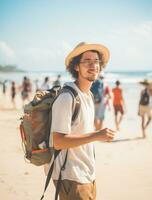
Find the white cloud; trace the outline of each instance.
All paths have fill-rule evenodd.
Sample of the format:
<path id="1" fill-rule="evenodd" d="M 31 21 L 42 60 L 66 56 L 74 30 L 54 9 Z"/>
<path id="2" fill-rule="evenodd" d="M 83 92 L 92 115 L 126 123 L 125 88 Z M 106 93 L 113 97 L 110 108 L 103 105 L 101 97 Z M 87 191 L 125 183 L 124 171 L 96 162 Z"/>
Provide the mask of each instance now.
<path id="1" fill-rule="evenodd" d="M 21 66 L 25 69 L 30 70 L 63 70 L 64 65 L 64 61 L 65 57 L 67 54 L 71 49 L 71 47 L 69 43 L 65 41 L 58 41 L 55 43 L 47 44 L 47 47 L 36 47 L 32 46 L 28 47 L 24 47 L 24 48 L 22 51 L 18 52 L 18 56 L 19 66 Z"/>
<path id="2" fill-rule="evenodd" d="M 0 64 L 6 65 L 7 64 L 16 64 L 16 54 L 15 50 L 8 45 L 5 41 L 0 41 Z"/>
<path id="3" fill-rule="evenodd" d="M 70 45 L 65 41 L 63 40 L 64 41 L 59 41 L 56 43 L 49 44 L 49 46 L 45 47 L 33 46 L 33 44 L 30 46 L 26 46 L 15 49 L 11 48 L 11 45 L 6 43 L 5 41 L 0 41 L 0 64 L 5 64 L 3 65 L 10 64 L 15 64 L 19 66 L 21 68 L 29 70 L 62 70 L 63 68 L 64 67 L 59 67 L 64 65 L 64 60 L 65 56 L 71 49 Z"/>
<path id="4" fill-rule="evenodd" d="M 143 23 L 134 28 L 133 29 L 133 30 L 136 34 L 145 38 L 146 39 L 150 39 L 151 38 L 152 40 L 152 21 L 147 21 Z"/>
<path id="5" fill-rule="evenodd" d="M 151 69 L 152 62 L 152 58 L 151 54 L 152 50 L 152 21 L 148 21 L 133 26 L 127 27 L 120 27 L 120 29 L 114 30 L 112 35 L 110 47 L 111 51 L 111 61 L 110 65 L 112 69 L 118 68 L 123 69 L 135 70 L 137 69 L 142 70 Z"/>
<path id="6" fill-rule="evenodd" d="M 152 21 L 146 21 L 139 24 L 132 26 L 121 26 L 114 29 L 109 28 L 109 29 L 101 32 L 100 30 L 93 36 L 91 41 L 96 42 L 101 42 L 110 48 L 111 55 L 111 59 L 109 65 L 107 69 L 112 70 L 118 69 L 133 70 L 138 70 L 150 69 L 152 64 L 152 58 L 151 54 L 152 50 Z M 3 41 L 0 41 L 0 64 L 12 64 L 16 63 L 20 67 L 24 69 L 31 70 L 64 70 L 64 61 L 66 56 L 74 47 L 78 41 L 84 40 L 80 38 L 74 38 L 73 40 L 69 39 L 69 40 L 60 39 L 55 41 L 51 41 L 44 46 L 44 44 L 38 46 L 31 44 L 28 46 L 25 45 L 21 47 L 21 45 L 15 49 L 11 48 L 11 45 Z"/>

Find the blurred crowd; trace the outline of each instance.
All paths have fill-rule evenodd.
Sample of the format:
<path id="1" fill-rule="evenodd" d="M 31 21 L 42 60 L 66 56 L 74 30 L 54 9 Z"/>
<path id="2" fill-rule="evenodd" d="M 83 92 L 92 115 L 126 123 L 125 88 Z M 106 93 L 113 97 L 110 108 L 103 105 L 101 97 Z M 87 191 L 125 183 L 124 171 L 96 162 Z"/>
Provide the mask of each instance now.
<path id="1" fill-rule="evenodd" d="M 122 85 L 120 81 L 118 80 L 115 81 L 115 87 L 110 87 L 106 82 L 104 73 L 101 73 L 97 80 L 93 82 L 91 89 L 94 98 L 95 112 L 95 120 L 94 122 L 96 130 L 101 130 L 104 126 L 104 122 L 105 118 L 106 110 L 113 112 L 115 127 L 118 132 L 120 129 L 121 123 L 125 114 L 127 109 L 124 98 Z M 7 89 L 7 85 L 10 84 L 10 96 L 12 104 L 13 109 L 16 109 L 16 95 L 19 94 L 22 101 L 22 106 L 31 101 L 31 97 L 32 98 L 36 91 L 43 90 L 48 90 L 55 86 L 62 86 L 61 76 L 62 75 L 58 74 L 55 80 L 50 80 L 49 76 L 45 77 L 41 84 L 37 79 L 33 82 L 26 76 L 24 76 L 21 84 L 20 85 L 13 81 L 5 80 L 0 83 L 2 87 L 2 92 L 5 96 Z M 146 129 L 150 124 L 152 117 L 152 82 L 147 80 L 139 82 L 143 87 L 139 99 L 138 114 L 141 118 L 141 123 L 142 137 L 145 138 L 146 136 Z"/>

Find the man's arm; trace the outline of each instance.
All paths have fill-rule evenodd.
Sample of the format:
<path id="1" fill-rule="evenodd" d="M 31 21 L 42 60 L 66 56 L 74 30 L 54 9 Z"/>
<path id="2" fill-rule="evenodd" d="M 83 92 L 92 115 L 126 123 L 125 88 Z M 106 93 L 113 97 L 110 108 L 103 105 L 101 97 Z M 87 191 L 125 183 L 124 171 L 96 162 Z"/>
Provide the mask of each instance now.
<path id="1" fill-rule="evenodd" d="M 73 148 L 78 146 L 86 144 L 91 142 L 98 141 L 109 142 L 113 140 L 115 131 L 114 131 L 110 129 L 106 128 L 99 131 L 94 132 L 86 134 L 65 134 L 54 132 L 53 135 L 53 142 L 54 148 L 58 150 L 61 149 Z"/>

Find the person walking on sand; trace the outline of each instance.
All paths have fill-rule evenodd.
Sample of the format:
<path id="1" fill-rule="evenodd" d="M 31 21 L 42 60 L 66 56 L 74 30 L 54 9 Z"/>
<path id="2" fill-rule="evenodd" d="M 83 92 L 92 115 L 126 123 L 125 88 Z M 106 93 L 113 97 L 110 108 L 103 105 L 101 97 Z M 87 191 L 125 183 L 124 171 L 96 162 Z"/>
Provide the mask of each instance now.
<path id="1" fill-rule="evenodd" d="M 115 119 L 115 125 L 117 130 L 121 129 L 120 128 L 120 124 L 122 120 L 124 113 L 124 101 L 122 88 L 120 88 L 120 81 L 118 80 L 115 82 L 116 86 L 116 87 L 112 89 L 113 95 L 113 104 Z"/>
<path id="2" fill-rule="evenodd" d="M 6 85 L 8 81 L 9 80 L 5 80 L 2 82 L 3 90 L 3 95 L 7 94 L 6 93 L 7 86 Z"/>
<path id="3" fill-rule="evenodd" d="M 12 81 L 11 84 L 11 98 L 12 104 L 14 109 L 16 109 L 16 104 L 15 100 L 16 94 L 16 86 L 15 81 Z"/>
<path id="4" fill-rule="evenodd" d="M 49 81 L 49 77 L 45 77 L 44 81 L 41 86 L 41 90 L 49 90 L 50 88 Z"/>
<path id="5" fill-rule="evenodd" d="M 53 86 L 61 86 L 61 79 L 60 81 L 61 77 L 60 73 L 57 77 L 57 79 L 53 82 Z"/>
<path id="6" fill-rule="evenodd" d="M 141 91 L 139 105 L 138 115 L 141 116 L 141 121 L 142 137 L 145 138 L 146 138 L 146 130 L 150 123 L 152 119 L 152 82 L 149 82 L 146 80 L 142 81 L 139 83 L 142 84 L 145 88 Z"/>
<path id="7" fill-rule="evenodd" d="M 62 150 L 59 155 L 56 159 L 54 164 L 54 168 L 52 177 L 55 185 L 57 188 L 57 181 L 59 177 L 60 170 L 67 154 L 67 159 L 66 163 L 65 168 L 61 170 L 62 176 L 59 193 L 59 200 L 72 200 L 76 199 L 79 200 L 96 200 L 95 166 L 94 147 L 94 142 L 97 141 L 109 142 L 113 140 L 115 132 L 108 128 L 96 131 L 94 129 L 94 105 L 90 90 L 92 84 L 94 80 L 96 80 L 100 72 L 105 66 L 109 59 L 109 50 L 104 46 L 100 44 L 93 44 L 81 43 L 73 49 L 68 55 L 65 60 L 66 68 L 75 80 L 76 81 L 65 84 L 74 88 L 78 93 L 81 103 L 79 113 L 74 123 L 71 124 L 72 114 L 72 96 L 68 93 L 61 93 L 56 100 L 53 105 L 52 110 L 52 121 L 51 130 L 53 137 L 53 145 L 56 150 Z M 52 141 L 50 138 L 50 144 Z"/>
<path id="8" fill-rule="evenodd" d="M 106 107 L 107 105 L 109 110 L 110 109 L 109 102 L 110 97 L 111 99 L 110 90 L 107 84 L 106 86 L 104 80 L 104 76 L 103 72 L 101 72 L 98 79 L 94 81 L 91 87 L 91 91 L 94 97 L 95 111 L 95 118 L 94 122 L 96 130 L 99 130 L 103 128 L 103 123 L 105 116 Z"/>
<path id="9" fill-rule="evenodd" d="M 32 89 L 32 85 L 31 84 L 30 79 L 25 76 L 23 78 L 22 84 L 20 88 L 21 88 L 21 94 L 23 106 L 24 106 L 26 100 L 29 101 L 30 101 L 30 96 L 29 95 Z"/>

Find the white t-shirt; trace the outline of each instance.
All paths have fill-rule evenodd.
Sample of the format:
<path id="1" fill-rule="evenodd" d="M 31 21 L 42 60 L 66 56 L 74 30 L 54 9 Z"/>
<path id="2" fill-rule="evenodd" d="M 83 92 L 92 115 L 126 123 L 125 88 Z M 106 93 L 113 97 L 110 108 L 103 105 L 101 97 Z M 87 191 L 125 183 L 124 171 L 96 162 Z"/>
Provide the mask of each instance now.
<path id="1" fill-rule="evenodd" d="M 76 89 L 80 98 L 81 104 L 79 114 L 77 118 L 71 126 L 72 110 L 72 104 L 73 100 L 71 94 L 67 93 L 62 93 L 57 99 L 54 104 L 52 108 L 52 114 L 53 112 L 52 121 L 51 132 L 58 132 L 62 134 L 84 134 L 89 133 L 94 131 L 94 105 L 91 93 L 89 95 L 83 92 L 73 83 L 66 83 L 66 85 L 69 85 Z M 82 145 L 78 147 L 68 149 L 68 156 L 66 164 L 65 169 L 62 173 L 62 179 L 66 179 L 75 181 L 81 183 L 89 183 L 95 180 L 95 168 L 94 147 L 94 143 L 87 143 L 89 144 Z M 59 173 L 65 159 L 66 150 L 62 150 L 57 158 L 55 162 L 52 178 L 55 180 L 57 180 L 59 176 Z M 50 139 L 50 146 L 52 141 Z"/>
<path id="2" fill-rule="evenodd" d="M 47 90 L 51 88 L 50 87 L 48 83 L 43 83 L 41 86 L 42 91 L 43 90 Z"/>

